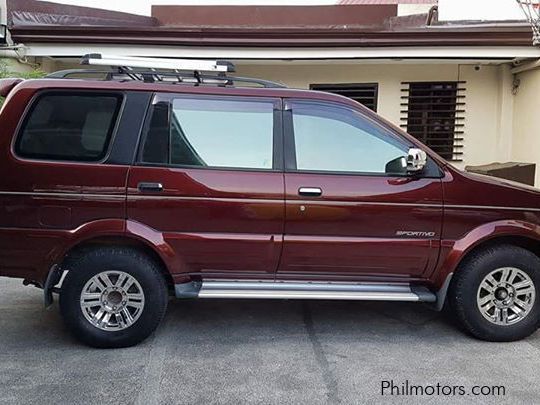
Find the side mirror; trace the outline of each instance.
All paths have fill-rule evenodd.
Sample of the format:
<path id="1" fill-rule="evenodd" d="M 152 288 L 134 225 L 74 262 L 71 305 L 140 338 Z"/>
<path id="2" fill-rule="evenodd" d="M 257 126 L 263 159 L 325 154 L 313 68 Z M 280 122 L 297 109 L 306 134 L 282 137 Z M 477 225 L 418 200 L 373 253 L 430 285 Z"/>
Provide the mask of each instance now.
<path id="1" fill-rule="evenodd" d="M 426 165 L 427 161 L 427 154 L 423 150 L 416 148 L 410 148 L 408 152 L 407 159 L 407 173 L 417 173 L 423 170 Z"/>

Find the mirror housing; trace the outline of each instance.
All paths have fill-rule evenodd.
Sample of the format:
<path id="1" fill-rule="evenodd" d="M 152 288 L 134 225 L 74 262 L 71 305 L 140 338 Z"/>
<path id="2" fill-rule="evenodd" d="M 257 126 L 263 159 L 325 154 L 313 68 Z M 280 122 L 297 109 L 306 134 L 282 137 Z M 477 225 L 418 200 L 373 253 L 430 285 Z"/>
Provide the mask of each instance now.
<path id="1" fill-rule="evenodd" d="M 408 152 L 407 159 L 407 173 L 418 173 L 423 170 L 427 163 L 427 156 L 426 152 L 420 149 L 416 148 L 410 148 Z"/>
<path id="2" fill-rule="evenodd" d="M 405 156 L 400 156 L 388 162 L 385 166 L 385 174 L 390 175 L 397 175 L 399 176 L 406 175 L 408 171 L 407 170 L 407 160 Z"/>

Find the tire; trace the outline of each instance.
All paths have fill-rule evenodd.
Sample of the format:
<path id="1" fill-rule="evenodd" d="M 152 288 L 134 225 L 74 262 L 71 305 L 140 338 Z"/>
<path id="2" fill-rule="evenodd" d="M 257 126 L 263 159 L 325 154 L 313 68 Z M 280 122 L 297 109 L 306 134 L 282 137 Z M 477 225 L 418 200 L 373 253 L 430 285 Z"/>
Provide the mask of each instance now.
<path id="1" fill-rule="evenodd" d="M 62 285 L 60 295 L 60 310 L 67 328 L 75 338 L 87 345 L 98 348 L 116 348 L 133 346 L 143 341 L 155 331 L 164 316 L 168 301 L 168 289 L 164 278 L 160 271 L 159 265 L 146 255 L 134 249 L 119 247 L 106 247 L 87 250 L 70 262 L 69 270 Z"/>
<path id="2" fill-rule="evenodd" d="M 450 307 L 457 319 L 467 332 L 479 339 L 496 342 L 508 342 L 522 339 L 537 331 L 540 315 L 540 258 L 528 250 L 513 245 L 500 245 L 487 248 L 473 254 L 460 265 L 454 277 L 448 296 Z M 505 282 L 507 279 L 514 282 Z"/>

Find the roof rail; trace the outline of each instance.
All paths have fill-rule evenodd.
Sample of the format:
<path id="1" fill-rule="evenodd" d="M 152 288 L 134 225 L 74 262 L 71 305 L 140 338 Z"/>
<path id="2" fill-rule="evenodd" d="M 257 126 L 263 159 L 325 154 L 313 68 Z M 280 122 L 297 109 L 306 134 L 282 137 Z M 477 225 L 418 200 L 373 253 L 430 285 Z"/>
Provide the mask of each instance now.
<path id="1" fill-rule="evenodd" d="M 243 83 L 255 84 L 267 88 L 282 88 L 287 86 L 275 82 L 254 78 L 227 76 L 226 73 L 235 71 L 235 67 L 231 62 L 218 60 L 214 61 L 208 60 L 176 59 L 128 57 L 122 56 L 107 56 L 99 54 L 86 54 L 81 61 L 81 65 L 108 66 L 109 70 L 81 69 L 73 69 L 60 71 L 49 74 L 46 78 L 67 79 L 77 75 L 81 78 L 88 78 L 82 76 L 93 76 L 98 79 L 110 81 L 115 80 L 133 80 L 151 83 L 159 82 L 164 83 L 175 83 L 199 85 L 214 85 L 226 87 L 238 82 Z"/>

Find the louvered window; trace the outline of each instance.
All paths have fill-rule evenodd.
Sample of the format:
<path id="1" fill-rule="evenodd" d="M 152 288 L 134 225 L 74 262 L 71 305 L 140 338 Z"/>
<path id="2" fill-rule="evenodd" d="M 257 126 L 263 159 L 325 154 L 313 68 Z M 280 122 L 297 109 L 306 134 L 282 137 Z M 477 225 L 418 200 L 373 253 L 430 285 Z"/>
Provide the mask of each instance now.
<path id="1" fill-rule="evenodd" d="M 463 153 L 464 117 L 465 107 L 464 82 L 404 82 L 402 90 L 401 103 L 402 122 L 401 126 L 409 133 L 435 151 L 445 159 L 453 161 L 461 161 Z"/>
<path id="2" fill-rule="evenodd" d="M 345 96 L 357 101 L 374 111 L 377 111 L 378 83 L 360 83 L 358 84 L 314 84 L 309 87 L 313 90 L 325 91 Z"/>

